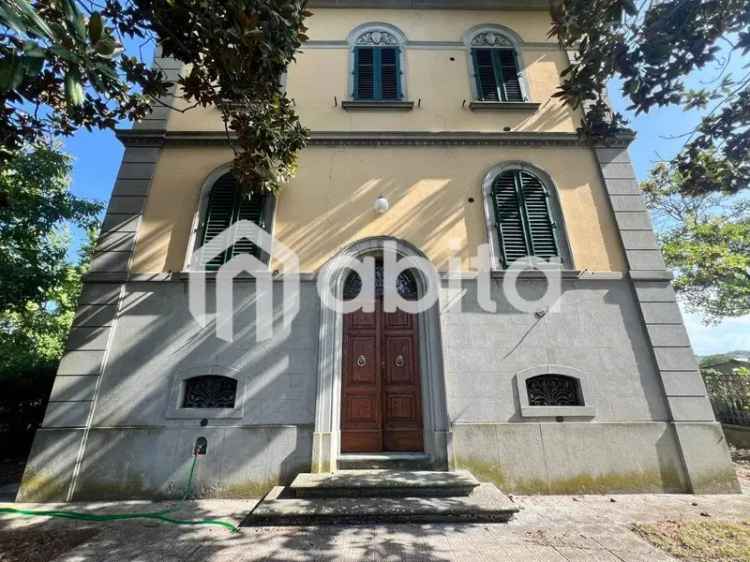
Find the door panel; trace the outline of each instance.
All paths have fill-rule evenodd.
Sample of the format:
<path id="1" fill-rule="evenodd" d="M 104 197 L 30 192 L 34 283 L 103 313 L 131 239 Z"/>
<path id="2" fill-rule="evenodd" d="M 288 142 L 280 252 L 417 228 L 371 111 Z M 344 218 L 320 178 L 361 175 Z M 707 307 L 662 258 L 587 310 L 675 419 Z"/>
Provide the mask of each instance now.
<path id="1" fill-rule="evenodd" d="M 342 379 L 342 451 L 356 452 L 382 451 L 382 384 L 380 374 L 380 357 L 379 312 L 365 313 L 360 310 L 344 316 L 344 341 Z"/>
<path id="2" fill-rule="evenodd" d="M 341 452 L 423 451 L 421 396 L 416 316 L 400 311 L 384 314 L 380 300 L 374 313 L 355 312 L 344 316 L 342 383 Z"/>
<path id="3" fill-rule="evenodd" d="M 384 379 L 383 383 L 384 405 L 384 446 L 390 451 L 422 451 L 422 431 L 423 425 L 421 407 L 421 396 L 419 366 L 416 356 L 416 330 L 405 331 L 400 329 L 396 331 L 386 330 L 383 335 L 384 343 Z"/>

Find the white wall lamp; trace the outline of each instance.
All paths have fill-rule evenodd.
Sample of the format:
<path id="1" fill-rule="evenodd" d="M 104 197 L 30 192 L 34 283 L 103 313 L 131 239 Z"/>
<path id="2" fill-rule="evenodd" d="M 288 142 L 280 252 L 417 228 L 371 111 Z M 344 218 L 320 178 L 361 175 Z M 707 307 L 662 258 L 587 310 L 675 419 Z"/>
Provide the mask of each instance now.
<path id="1" fill-rule="evenodd" d="M 379 214 L 383 214 L 388 211 L 390 205 L 388 199 L 381 195 L 374 201 L 374 210 Z"/>

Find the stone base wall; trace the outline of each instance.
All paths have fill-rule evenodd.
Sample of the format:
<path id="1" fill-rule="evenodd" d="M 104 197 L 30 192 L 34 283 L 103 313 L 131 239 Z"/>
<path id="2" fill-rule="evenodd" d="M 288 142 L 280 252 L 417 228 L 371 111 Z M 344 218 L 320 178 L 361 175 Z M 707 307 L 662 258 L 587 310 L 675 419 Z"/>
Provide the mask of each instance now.
<path id="1" fill-rule="evenodd" d="M 192 451 L 197 438 L 205 437 L 208 443 L 207 455 L 198 457 L 192 484 L 191 498 L 260 498 L 275 485 L 289 483 L 297 473 L 310 471 L 312 428 L 304 426 L 234 427 L 200 427 L 196 424 L 190 428 L 119 428 L 93 429 L 88 435 L 86 450 L 70 501 L 145 499 L 177 499 L 183 497 L 193 459 Z M 66 501 L 75 466 L 77 447 L 84 431 L 80 429 L 58 430 L 41 430 L 37 434 L 17 501 Z"/>
<path id="2" fill-rule="evenodd" d="M 736 475 L 727 460 L 727 448 L 719 438 L 721 430 L 717 423 L 701 423 L 690 439 L 691 447 L 702 450 L 701 467 L 693 466 L 693 472 L 700 475 L 701 481 L 691 482 L 684 467 L 682 453 L 674 425 L 668 422 L 618 423 L 593 424 L 573 422 L 551 423 L 460 424 L 453 427 L 453 467 L 468 469 L 481 480 L 493 482 L 506 492 L 520 494 L 650 493 L 738 493 Z"/>
<path id="3" fill-rule="evenodd" d="M 236 338 L 231 343 L 217 338 L 213 321 L 201 328 L 188 312 L 186 282 L 178 278 L 87 287 L 76 326 L 72 331 L 43 425 L 36 437 L 18 499 L 24 501 L 52 501 L 178 498 L 184 492 L 196 439 L 206 437 L 209 451 L 199 461 L 194 487 L 196 497 L 254 497 L 312 467 L 319 382 L 320 303 L 311 280 L 302 283 L 300 313 L 285 327 L 278 308 L 271 340 L 255 341 L 254 283 L 240 280 L 234 287 Z M 693 419 L 673 420 L 632 282 L 624 277 L 565 278 L 558 311 L 518 312 L 502 297 L 502 279 L 493 279 L 491 294 L 498 308 L 491 313 L 477 308 L 476 281 L 443 282 L 435 328 L 424 333 L 438 351 L 437 378 L 423 376 L 423 385 L 445 381 L 448 424 L 445 442 L 450 467 L 471 469 L 480 479 L 494 482 L 507 492 L 521 493 L 682 492 L 710 493 L 739 491 L 723 435 L 708 408 L 695 408 Z M 529 410 L 523 390 L 523 373 L 527 371 L 574 374 L 583 382 L 585 407 L 572 412 Z M 180 391 L 186 377 L 203 374 L 229 374 L 238 381 L 236 407 L 230 412 L 180 408 Z M 520 292 L 529 299 L 545 288 L 538 279 L 520 279 Z M 694 384 L 689 389 L 693 403 L 708 402 L 703 387 Z M 281 305 L 281 283 L 275 284 L 274 303 Z M 207 302 L 216 302 L 210 289 Z M 692 380 L 687 372 L 678 381 Z"/>

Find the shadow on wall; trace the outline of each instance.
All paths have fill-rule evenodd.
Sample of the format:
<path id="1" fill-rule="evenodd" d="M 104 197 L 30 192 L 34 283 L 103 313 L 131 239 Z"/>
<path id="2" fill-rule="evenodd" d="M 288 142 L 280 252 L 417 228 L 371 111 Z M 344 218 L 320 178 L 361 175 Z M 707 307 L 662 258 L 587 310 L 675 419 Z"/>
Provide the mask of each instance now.
<path id="1" fill-rule="evenodd" d="M 179 498 L 189 472 L 195 440 L 200 436 L 208 438 L 208 454 L 200 459 L 195 480 L 196 497 L 259 497 L 278 482 L 286 482 L 298 472 L 309 470 L 313 418 L 315 347 L 306 333 L 317 333 L 317 307 L 303 310 L 289 329 L 282 328 L 281 310 L 274 311 L 275 338 L 256 346 L 254 330 L 247 320 L 255 317 L 251 282 L 238 283 L 235 316 L 239 335 L 232 345 L 215 339 L 213 321 L 201 330 L 189 315 L 183 281 L 160 283 L 135 283 L 128 286 L 108 363 L 102 378 L 99 399 L 80 465 L 76 466 L 84 431 L 69 426 L 39 430 L 18 500 L 66 500 L 73 472 L 78 474 L 73 499 Z M 210 419 L 205 426 L 197 414 L 195 419 L 165 419 L 173 376 L 183 369 L 223 364 L 237 369 L 247 381 L 247 394 L 236 399 L 244 401 L 246 414 L 242 420 Z M 92 377 L 79 377 L 68 391 L 71 396 L 89 394 Z M 80 346 L 86 351 L 98 340 L 93 333 Z M 88 402 L 66 404 L 71 408 L 88 409 Z M 286 345 L 286 339 L 295 340 L 293 346 Z"/>
<path id="2" fill-rule="evenodd" d="M 596 407 L 596 422 L 637 421 L 668 421 L 668 412 L 658 376 L 629 283 L 625 280 L 596 281 L 563 280 L 559 311 L 550 311 L 540 318 L 515 308 L 503 294 L 503 279 L 493 279 L 491 295 L 497 306 L 497 313 L 485 311 L 478 304 L 475 281 L 464 281 L 460 293 L 448 295 L 441 304 L 451 423 L 488 421 L 502 423 L 523 421 L 514 381 L 515 374 L 527 368 L 551 365 L 563 365 L 580 370 L 588 376 L 590 391 L 586 405 Z M 521 279 L 516 284 L 520 297 L 530 301 L 539 300 L 546 290 L 546 281 Z"/>

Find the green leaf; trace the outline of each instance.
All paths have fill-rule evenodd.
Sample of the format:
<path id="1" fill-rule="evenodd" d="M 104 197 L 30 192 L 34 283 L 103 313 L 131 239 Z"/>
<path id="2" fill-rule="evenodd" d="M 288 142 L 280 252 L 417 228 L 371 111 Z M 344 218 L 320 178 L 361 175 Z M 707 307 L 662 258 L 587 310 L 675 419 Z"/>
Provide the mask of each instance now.
<path id="1" fill-rule="evenodd" d="M 45 21 L 39 16 L 31 5 L 25 0 L 15 0 L 16 5 L 23 16 L 30 20 L 34 27 L 33 31 L 37 34 L 45 37 L 50 40 L 54 40 L 54 35 L 52 31 Z"/>
<path id="2" fill-rule="evenodd" d="M 44 64 L 44 59 L 39 57 L 31 56 L 26 55 L 26 56 L 21 57 L 21 64 L 23 72 L 23 77 L 32 77 L 38 75 L 42 71 Z"/>
<path id="3" fill-rule="evenodd" d="M 77 67 L 73 67 L 66 73 L 65 80 L 65 94 L 67 103 L 74 106 L 78 106 L 82 105 L 85 99 L 85 95 L 83 87 L 80 80 L 80 72 Z"/>
<path id="4" fill-rule="evenodd" d="M 43 58 L 47 55 L 46 49 L 41 47 L 34 41 L 24 41 L 23 51 L 24 55 L 30 57 L 34 57 Z"/>
<path id="5" fill-rule="evenodd" d="M 13 90 L 19 86 L 22 82 L 24 74 L 24 68 L 21 59 L 14 53 L 0 60 L 0 92 L 8 92 Z"/>
<path id="6" fill-rule="evenodd" d="M 98 55 L 106 58 L 110 58 L 122 51 L 122 47 L 118 42 L 113 39 L 109 37 L 105 37 L 95 43 L 94 49 Z"/>
<path id="7" fill-rule="evenodd" d="M 27 33 L 27 27 L 23 21 L 9 6 L 0 3 L 0 21 L 12 29 L 19 34 L 24 35 Z"/>
<path id="8" fill-rule="evenodd" d="M 88 23 L 89 38 L 92 45 L 96 43 L 101 39 L 103 28 L 103 22 L 100 12 L 94 12 L 91 16 Z"/>

